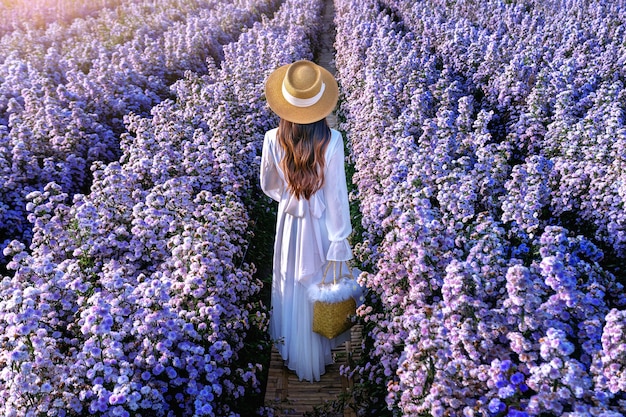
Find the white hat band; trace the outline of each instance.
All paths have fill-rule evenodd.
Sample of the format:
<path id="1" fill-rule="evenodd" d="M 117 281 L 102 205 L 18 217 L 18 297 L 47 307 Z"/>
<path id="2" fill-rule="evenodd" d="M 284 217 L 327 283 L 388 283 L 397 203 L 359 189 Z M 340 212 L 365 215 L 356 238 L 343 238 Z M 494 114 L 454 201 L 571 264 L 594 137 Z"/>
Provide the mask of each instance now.
<path id="1" fill-rule="evenodd" d="M 304 99 L 298 98 L 290 94 L 287 90 L 283 81 L 282 88 L 282 94 L 285 100 L 292 105 L 298 107 L 307 107 L 311 106 L 315 104 L 322 98 L 325 88 L 325 83 L 321 82 L 321 87 L 319 93 L 314 96 L 310 98 Z"/>

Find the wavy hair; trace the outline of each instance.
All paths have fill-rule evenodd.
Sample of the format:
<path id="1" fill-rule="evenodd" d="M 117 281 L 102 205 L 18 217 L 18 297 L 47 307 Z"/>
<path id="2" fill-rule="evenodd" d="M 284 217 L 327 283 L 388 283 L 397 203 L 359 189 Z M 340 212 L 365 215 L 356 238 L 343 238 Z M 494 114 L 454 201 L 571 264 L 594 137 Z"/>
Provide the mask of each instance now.
<path id="1" fill-rule="evenodd" d="M 280 119 L 277 138 L 284 151 L 281 166 L 286 178 L 289 190 L 299 199 L 303 197 L 308 200 L 312 195 L 322 187 L 324 180 L 325 151 L 332 135 L 326 119 L 309 124 L 299 124 Z"/>

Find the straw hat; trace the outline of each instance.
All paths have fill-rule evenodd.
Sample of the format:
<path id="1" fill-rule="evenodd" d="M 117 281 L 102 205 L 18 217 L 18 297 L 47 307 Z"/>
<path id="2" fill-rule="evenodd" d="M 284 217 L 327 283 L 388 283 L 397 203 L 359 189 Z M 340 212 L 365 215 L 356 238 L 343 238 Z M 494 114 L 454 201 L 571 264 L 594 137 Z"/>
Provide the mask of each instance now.
<path id="1" fill-rule="evenodd" d="M 280 67 L 270 74 L 265 85 L 265 92 L 267 101 L 271 109 L 280 117 L 291 122 L 302 124 L 309 124 L 323 119 L 331 113 L 335 107 L 338 99 L 338 83 L 330 72 L 308 60 L 301 60 Z"/>

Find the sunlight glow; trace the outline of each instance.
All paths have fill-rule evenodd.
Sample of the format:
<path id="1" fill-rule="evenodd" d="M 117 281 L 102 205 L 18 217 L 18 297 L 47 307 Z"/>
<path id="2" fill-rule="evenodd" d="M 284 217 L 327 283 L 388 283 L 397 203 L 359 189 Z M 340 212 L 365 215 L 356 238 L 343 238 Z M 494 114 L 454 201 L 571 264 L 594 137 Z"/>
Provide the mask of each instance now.
<path id="1" fill-rule="evenodd" d="M 123 0 L 0 0 L 0 15 L 2 19 L 0 23 L 0 36 L 5 34 L 16 28 L 25 26 L 32 27 L 41 27 L 53 22 L 57 22 L 62 23 L 70 21 L 75 18 L 85 17 L 104 8 L 116 6 L 123 2 Z"/>

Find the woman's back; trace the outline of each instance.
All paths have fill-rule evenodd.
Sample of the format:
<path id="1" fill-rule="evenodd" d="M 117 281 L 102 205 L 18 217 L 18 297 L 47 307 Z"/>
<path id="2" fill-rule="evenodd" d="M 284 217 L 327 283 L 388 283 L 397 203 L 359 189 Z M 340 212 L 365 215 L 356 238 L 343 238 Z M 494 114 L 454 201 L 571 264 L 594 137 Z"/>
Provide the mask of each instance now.
<path id="1" fill-rule="evenodd" d="M 344 147 L 341 135 L 338 131 L 329 129 L 324 119 L 333 109 L 337 99 L 337 84 L 328 72 L 307 61 L 302 61 L 280 68 L 270 75 L 266 84 L 266 95 L 269 105 L 281 118 L 280 126 L 265 133 L 260 172 L 260 184 L 264 192 L 278 203 L 275 245 L 274 249 L 270 329 L 270 334 L 288 367 L 296 372 L 300 379 L 318 380 L 325 370 L 325 365 L 332 363 L 331 348 L 349 336 L 349 331 L 334 339 L 328 339 L 312 331 L 313 305 L 308 296 L 308 288 L 321 282 L 325 265 L 330 261 L 344 261 L 352 258 L 352 252 L 347 239 L 351 232 L 347 188 L 344 164 Z"/>

